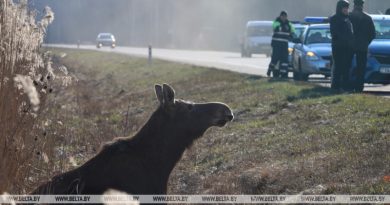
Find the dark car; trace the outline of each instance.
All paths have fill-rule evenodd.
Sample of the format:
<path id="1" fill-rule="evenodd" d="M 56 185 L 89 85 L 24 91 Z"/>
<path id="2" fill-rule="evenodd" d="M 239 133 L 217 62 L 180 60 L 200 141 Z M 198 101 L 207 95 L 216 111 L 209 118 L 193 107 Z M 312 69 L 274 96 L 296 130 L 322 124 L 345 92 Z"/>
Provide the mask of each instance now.
<path id="1" fill-rule="evenodd" d="M 376 33 L 376 37 L 370 45 L 369 48 L 369 54 L 367 66 L 365 73 L 365 83 L 380 84 L 390 84 L 390 15 L 370 15 L 373 19 L 375 25 Z M 353 67 L 357 66 L 356 65 L 356 60 L 353 61 Z"/>
<path id="2" fill-rule="evenodd" d="M 110 46 L 111 48 L 115 48 L 116 46 L 116 41 L 114 35 L 110 33 L 99 33 L 96 40 L 96 44 L 97 48 L 101 48 L 103 46 Z"/>

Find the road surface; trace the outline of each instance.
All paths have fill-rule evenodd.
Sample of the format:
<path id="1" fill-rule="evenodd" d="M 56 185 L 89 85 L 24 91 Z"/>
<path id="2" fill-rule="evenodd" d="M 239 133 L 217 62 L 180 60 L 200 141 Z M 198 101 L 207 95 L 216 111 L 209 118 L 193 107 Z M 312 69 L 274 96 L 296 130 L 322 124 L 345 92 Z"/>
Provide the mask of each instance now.
<path id="1" fill-rule="evenodd" d="M 232 52 L 208 51 L 179 50 L 169 49 L 153 49 L 152 54 L 153 58 L 201 66 L 210 67 L 242 73 L 262 76 L 266 76 L 266 73 L 270 59 L 263 55 L 255 55 L 251 58 L 241 58 L 241 54 Z M 104 47 L 98 50 L 95 45 L 81 45 L 80 49 L 92 50 L 97 51 L 118 53 L 141 57 L 148 57 L 148 48 L 118 47 L 112 49 L 108 47 Z M 365 92 L 372 93 L 377 95 L 390 96 L 390 85 L 386 86 L 378 85 L 365 85 Z M 322 79 L 317 76 L 309 80 L 329 87 L 329 80 Z M 52 47 L 73 48 L 77 48 L 77 45 L 61 45 L 57 44 L 55 45 L 48 45 Z"/>

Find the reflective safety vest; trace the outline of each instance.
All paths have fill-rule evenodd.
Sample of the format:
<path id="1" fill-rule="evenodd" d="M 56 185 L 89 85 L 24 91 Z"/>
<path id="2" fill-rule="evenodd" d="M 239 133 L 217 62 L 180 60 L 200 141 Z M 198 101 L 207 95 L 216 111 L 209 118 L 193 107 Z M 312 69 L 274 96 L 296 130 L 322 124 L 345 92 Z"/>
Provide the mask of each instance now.
<path id="1" fill-rule="evenodd" d="M 279 18 L 273 22 L 273 27 L 274 33 L 272 39 L 274 41 L 284 42 L 288 43 L 289 40 L 292 35 L 295 31 L 295 29 L 292 24 L 288 21 L 287 21 L 284 23 L 281 22 Z"/>

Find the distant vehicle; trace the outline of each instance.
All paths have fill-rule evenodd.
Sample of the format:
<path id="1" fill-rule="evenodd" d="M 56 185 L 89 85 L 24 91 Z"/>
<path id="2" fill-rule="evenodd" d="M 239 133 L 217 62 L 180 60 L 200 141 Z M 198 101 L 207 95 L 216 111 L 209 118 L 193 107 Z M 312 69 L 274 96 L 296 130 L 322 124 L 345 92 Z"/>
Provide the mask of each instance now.
<path id="1" fill-rule="evenodd" d="M 376 37 L 370 45 L 369 48 L 369 54 L 366 71 L 365 72 L 365 83 L 380 84 L 390 84 L 390 15 L 371 15 L 372 19 L 373 19 L 376 31 Z M 356 60 L 354 60 L 353 65 L 355 68 L 356 64 Z"/>
<path id="2" fill-rule="evenodd" d="M 110 46 L 111 48 L 115 48 L 116 46 L 116 41 L 114 35 L 110 33 L 99 33 L 96 40 L 96 46 L 97 48 L 101 48 L 103 46 Z"/>
<path id="3" fill-rule="evenodd" d="M 265 54 L 270 57 L 272 48 L 271 47 L 271 42 L 273 33 L 273 29 L 272 26 L 273 22 L 271 21 L 249 21 L 247 23 L 243 40 L 241 44 L 241 56 L 244 57 L 252 57 L 252 54 Z"/>
<path id="4" fill-rule="evenodd" d="M 330 24 L 312 24 L 314 25 L 309 25 L 302 35 L 300 40 L 296 42 L 292 56 L 293 76 L 295 80 L 300 80 L 307 81 L 310 74 L 321 74 L 328 78 L 331 74 L 332 60 L 331 35 L 330 30 Z"/>

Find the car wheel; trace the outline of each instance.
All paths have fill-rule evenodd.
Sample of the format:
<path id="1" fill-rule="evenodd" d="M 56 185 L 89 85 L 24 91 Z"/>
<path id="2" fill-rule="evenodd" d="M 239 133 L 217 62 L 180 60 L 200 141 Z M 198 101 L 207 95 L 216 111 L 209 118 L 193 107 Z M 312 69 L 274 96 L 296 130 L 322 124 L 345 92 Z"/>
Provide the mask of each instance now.
<path id="1" fill-rule="evenodd" d="M 294 78 L 293 76 L 294 80 L 301 81 L 308 81 L 308 76 L 309 76 L 308 74 L 304 74 L 302 71 L 301 61 L 299 60 L 298 64 L 298 68 L 294 69 L 295 70 L 293 74 Z"/>
<path id="2" fill-rule="evenodd" d="M 296 64 L 294 60 L 293 63 L 293 78 L 295 81 L 299 81 L 301 80 L 300 69 L 300 62 L 299 60 L 298 65 L 296 65 L 297 63 Z"/>
<path id="3" fill-rule="evenodd" d="M 309 75 L 309 74 L 302 73 L 304 72 L 302 70 L 300 66 L 300 80 L 303 81 L 308 81 Z"/>
<path id="4" fill-rule="evenodd" d="M 299 69 L 297 65 L 295 64 L 297 64 L 293 59 L 292 66 L 293 74 L 293 78 L 295 81 L 299 81 L 300 80 L 300 76 L 298 70 L 299 72 Z"/>

